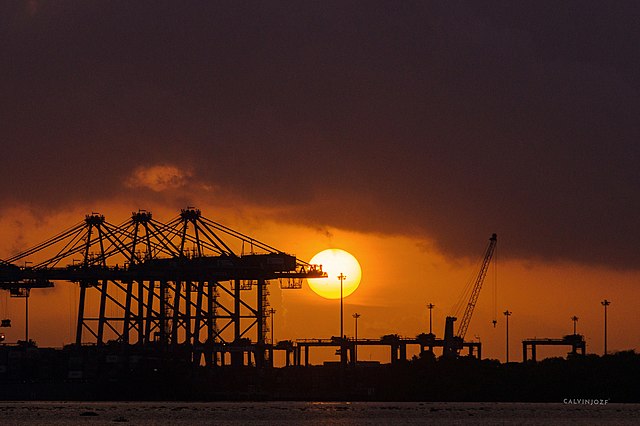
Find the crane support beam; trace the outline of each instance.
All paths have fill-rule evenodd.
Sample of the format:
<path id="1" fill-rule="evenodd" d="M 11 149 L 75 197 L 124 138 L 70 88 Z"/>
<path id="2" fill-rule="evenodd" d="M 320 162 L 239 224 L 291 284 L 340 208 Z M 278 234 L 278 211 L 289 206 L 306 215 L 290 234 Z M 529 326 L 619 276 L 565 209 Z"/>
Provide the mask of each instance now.
<path id="1" fill-rule="evenodd" d="M 259 365 L 267 365 L 265 313 L 268 306 L 269 280 L 279 280 L 282 288 L 298 288 L 304 278 L 326 278 L 321 266 L 309 264 L 273 247 L 203 217 L 200 211 L 190 207 L 181 211 L 179 216 L 165 223 L 155 220 L 149 211 L 134 212 L 129 220 L 117 226 L 108 222 L 102 214 L 94 213 L 86 216 L 84 221 L 27 250 L 0 261 L 0 289 L 20 294 L 35 288 L 51 287 L 61 281 L 72 282 L 80 286 L 75 344 L 92 343 L 100 345 L 114 343 L 160 346 L 170 351 L 182 347 L 193 348 L 192 361 L 198 366 L 203 356 L 208 365 L 224 362 L 225 353 L 230 353 L 232 364 L 241 365 L 253 357 Z"/>

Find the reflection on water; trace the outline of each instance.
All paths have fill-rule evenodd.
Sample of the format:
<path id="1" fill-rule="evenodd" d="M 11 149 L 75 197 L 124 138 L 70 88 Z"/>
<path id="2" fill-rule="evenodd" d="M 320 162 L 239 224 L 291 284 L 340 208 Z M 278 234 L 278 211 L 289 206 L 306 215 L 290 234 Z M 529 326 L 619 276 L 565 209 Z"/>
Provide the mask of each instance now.
<path id="1" fill-rule="evenodd" d="M 0 402 L 0 422 L 4 425 L 63 425 L 72 424 L 95 425 L 113 425 L 119 423 L 138 425 L 157 425 L 161 424 L 182 425 L 206 424 L 219 425 L 277 425 L 281 424 L 332 425 L 440 424 L 445 425 L 478 424 L 516 424 L 529 425 L 552 424 L 599 424 L 632 425 L 640 418 L 640 404 L 620 404 L 610 403 L 605 406 L 533 403 L 443 403 L 387 402 L 383 403 L 357 402 L 220 402 L 212 403 L 166 402 Z"/>

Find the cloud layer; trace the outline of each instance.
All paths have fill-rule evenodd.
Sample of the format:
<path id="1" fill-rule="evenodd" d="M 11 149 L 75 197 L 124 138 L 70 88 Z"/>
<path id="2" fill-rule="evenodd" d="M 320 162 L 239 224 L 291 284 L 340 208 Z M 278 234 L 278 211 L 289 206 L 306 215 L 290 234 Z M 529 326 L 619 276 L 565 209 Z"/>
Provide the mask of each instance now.
<path id="1" fill-rule="evenodd" d="M 639 135 L 639 6 L 634 4 L 539 3 L 524 5 L 511 2 L 477 5 L 473 2 L 244 2 L 228 4 L 164 2 L 103 2 L 9 2 L 0 7 L 0 36 L 2 144 L 0 195 L 5 207 L 18 203 L 57 208 L 77 201 L 174 192 L 198 205 L 210 202 L 211 190 L 249 206 L 273 209 L 282 220 L 369 232 L 411 235 L 433 241 L 445 252 L 454 256 L 477 255 L 477 242 L 496 231 L 507 246 L 503 254 L 524 259 L 572 261 L 635 269 L 640 265 L 638 212 L 640 208 Z"/>

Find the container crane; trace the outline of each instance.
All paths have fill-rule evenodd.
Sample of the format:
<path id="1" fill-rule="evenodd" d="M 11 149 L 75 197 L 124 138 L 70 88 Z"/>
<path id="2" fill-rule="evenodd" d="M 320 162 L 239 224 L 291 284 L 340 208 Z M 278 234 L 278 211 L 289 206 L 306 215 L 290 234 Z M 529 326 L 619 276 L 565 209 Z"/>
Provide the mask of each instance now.
<path id="1" fill-rule="evenodd" d="M 475 306 L 477 301 L 492 258 L 495 250 L 497 240 L 497 236 L 494 232 L 489 240 L 480 269 L 476 277 L 470 298 L 467 304 L 457 332 L 454 336 L 454 322 L 458 319 L 454 316 L 446 316 L 445 329 L 443 355 L 448 357 L 457 356 L 463 345 L 465 335 L 468 329 Z"/>

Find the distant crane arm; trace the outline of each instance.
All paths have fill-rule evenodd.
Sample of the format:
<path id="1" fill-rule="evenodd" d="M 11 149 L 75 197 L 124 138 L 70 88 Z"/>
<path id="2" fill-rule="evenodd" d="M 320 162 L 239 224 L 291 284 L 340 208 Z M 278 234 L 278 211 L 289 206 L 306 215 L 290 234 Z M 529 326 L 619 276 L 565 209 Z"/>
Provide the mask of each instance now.
<path id="1" fill-rule="evenodd" d="M 494 232 L 491 237 L 488 244 L 480 270 L 476 278 L 469 302 L 466 307 L 456 336 L 463 340 L 465 336 L 470 323 L 473 312 L 480 293 L 481 288 L 488 270 L 488 268 L 494 252 L 497 240 L 497 236 Z"/>

